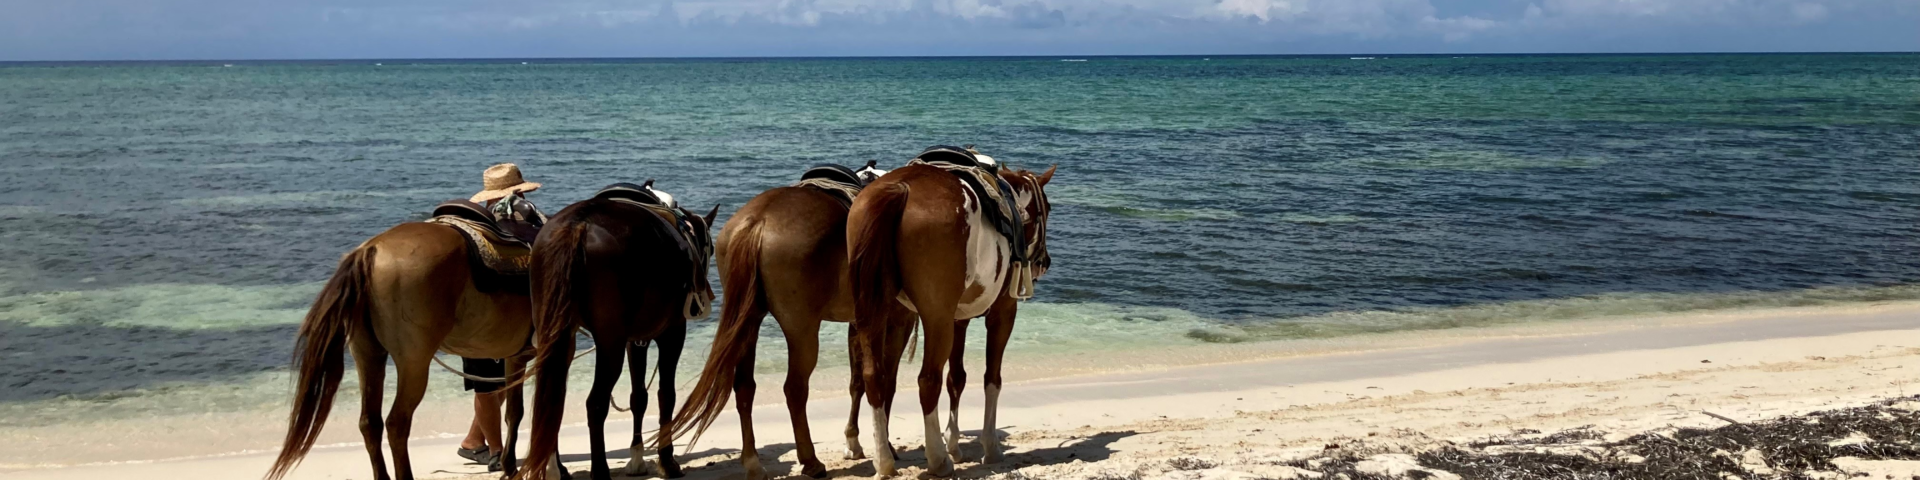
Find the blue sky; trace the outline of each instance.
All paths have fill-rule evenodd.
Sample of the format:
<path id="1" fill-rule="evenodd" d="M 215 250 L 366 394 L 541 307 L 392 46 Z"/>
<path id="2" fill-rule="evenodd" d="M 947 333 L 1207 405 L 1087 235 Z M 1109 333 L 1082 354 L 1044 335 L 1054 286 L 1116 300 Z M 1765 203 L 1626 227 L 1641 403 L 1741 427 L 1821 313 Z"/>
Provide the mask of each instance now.
<path id="1" fill-rule="evenodd" d="M 0 60 L 757 56 L 1416 53 L 1779 51 L 1920 51 L 1920 0 L 0 0 Z"/>

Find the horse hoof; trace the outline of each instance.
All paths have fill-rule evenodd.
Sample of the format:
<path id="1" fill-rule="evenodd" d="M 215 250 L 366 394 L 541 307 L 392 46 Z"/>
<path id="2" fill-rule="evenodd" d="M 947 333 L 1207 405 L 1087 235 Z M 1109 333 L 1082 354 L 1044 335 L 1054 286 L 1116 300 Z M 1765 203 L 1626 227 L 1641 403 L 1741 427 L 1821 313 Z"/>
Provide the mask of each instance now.
<path id="1" fill-rule="evenodd" d="M 952 478 L 954 475 L 954 469 L 952 463 L 948 463 L 935 467 L 931 467 L 917 477 L 924 480 L 929 479 L 941 479 Z"/>
<path id="2" fill-rule="evenodd" d="M 856 445 L 850 445 L 845 452 L 844 459 L 849 460 L 861 460 L 866 458 L 865 453 L 859 445 L 855 444 Z"/>
<path id="3" fill-rule="evenodd" d="M 676 461 L 667 460 L 659 463 L 660 470 L 662 477 L 670 479 L 679 478 L 686 476 Z"/>
<path id="4" fill-rule="evenodd" d="M 983 456 L 982 463 L 989 464 L 997 464 L 1003 461 L 1003 455 L 999 452 L 997 448 L 990 447 Z"/>
<path id="5" fill-rule="evenodd" d="M 803 467 L 801 471 L 802 475 L 813 478 L 825 478 L 828 472 L 826 467 L 821 462 L 813 461 L 803 462 Z"/>
<path id="6" fill-rule="evenodd" d="M 874 458 L 874 464 L 877 476 L 883 478 L 888 477 L 892 477 L 898 474 L 896 466 L 894 462 L 891 458 Z"/>
<path id="7" fill-rule="evenodd" d="M 623 471 L 623 475 L 631 477 L 638 477 L 647 476 L 658 471 L 652 462 L 636 456 L 630 459 Z"/>

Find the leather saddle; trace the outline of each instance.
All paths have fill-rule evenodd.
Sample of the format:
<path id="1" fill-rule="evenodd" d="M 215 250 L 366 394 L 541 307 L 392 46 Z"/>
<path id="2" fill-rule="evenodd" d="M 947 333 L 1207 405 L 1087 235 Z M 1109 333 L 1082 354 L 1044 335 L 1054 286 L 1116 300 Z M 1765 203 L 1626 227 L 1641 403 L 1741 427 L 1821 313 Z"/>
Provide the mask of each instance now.
<path id="1" fill-rule="evenodd" d="M 827 180 L 857 187 L 864 186 L 865 183 L 853 169 L 841 165 L 824 163 L 815 165 L 804 171 L 800 178 L 801 180 L 818 179 Z"/>
<path id="2" fill-rule="evenodd" d="M 670 208 L 675 206 L 670 198 L 664 199 L 651 188 L 653 181 L 649 180 L 643 185 L 638 185 L 626 182 L 615 183 L 605 187 L 593 195 L 592 199 L 622 200 L 639 204 Z"/>
<path id="3" fill-rule="evenodd" d="M 468 243 L 471 262 L 497 275 L 513 277 L 527 275 L 530 265 L 532 240 L 538 235 L 538 226 L 511 219 L 504 221 L 497 219 L 487 208 L 465 199 L 455 199 L 441 203 L 432 210 L 432 217 L 427 222 L 450 226 L 461 232 Z"/>
<path id="4" fill-rule="evenodd" d="M 832 195 L 844 205 L 851 206 L 854 199 L 867 182 L 853 169 L 837 164 L 818 164 L 804 171 L 798 181 L 793 186 L 813 187 Z M 865 167 L 872 168 L 874 163 L 870 161 Z"/>
<path id="5" fill-rule="evenodd" d="M 1025 247 L 1022 219 L 1012 186 L 998 176 L 999 164 L 980 161 L 969 148 L 940 145 L 926 149 L 910 163 L 926 163 L 945 169 L 967 184 L 982 204 L 982 211 L 998 232 L 1007 239 L 1011 248 L 1014 262 L 1025 262 L 1027 253 Z"/>

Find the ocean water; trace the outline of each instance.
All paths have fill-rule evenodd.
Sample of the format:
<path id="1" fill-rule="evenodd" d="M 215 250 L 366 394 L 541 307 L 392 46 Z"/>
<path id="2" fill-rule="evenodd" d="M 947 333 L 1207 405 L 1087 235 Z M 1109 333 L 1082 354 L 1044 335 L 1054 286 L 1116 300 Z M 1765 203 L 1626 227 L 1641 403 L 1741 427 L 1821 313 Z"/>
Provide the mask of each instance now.
<path id="1" fill-rule="evenodd" d="M 482 168 L 510 160 L 547 186 L 531 198 L 550 213 L 610 182 L 651 180 L 693 206 L 722 205 L 722 216 L 766 188 L 787 184 L 807 165 L 822 162 L 900 164 L 929 144 L 970 144 L 1018 168 L 1060 167 L 1052 187 L 1054 268 L 1023 311 L 1013 356 L 1303 338 L 1682 311 L 1920 299 L 1920 55 L 1765 55 L 1298 57 L 1051 58 L 285 62 L 0 65 L 0 224 L 0 430 L 122 418 L 285 408 L 288 358 L 295 325 L 342 252 L 395 223 L 422 219 L 433 204 L 477 191 Z M 761 370 L 784 369 L 777 329 L 766 328 Z M 843 330 L 828 328 L 826 365 L 844 364 Z M 696 369 L 712 326 L 702 325 L 681 367 Z M 436 373 L 435 396 L 457 399 L 457 380 Z"/>

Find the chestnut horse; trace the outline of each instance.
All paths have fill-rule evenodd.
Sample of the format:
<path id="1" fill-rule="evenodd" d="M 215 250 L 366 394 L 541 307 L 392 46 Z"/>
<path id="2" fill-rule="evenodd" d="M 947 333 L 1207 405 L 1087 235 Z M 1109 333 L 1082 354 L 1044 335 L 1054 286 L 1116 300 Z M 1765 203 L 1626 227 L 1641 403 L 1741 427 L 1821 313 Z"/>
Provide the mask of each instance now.
<path id="1" fill-rule="evenodd" d="M 523 353 L 532 327 L 530 300 L 525 285 L 489 272 L 473 270 L 465 237 L 454 226 L 417 222 L 398 225 L 372 238 L 346 254 L 302 322 L 294 350 L 296 390 L 283 448 L 264 478 L 276 480 L 284 476 L 307 455 L 322 430 L 344 372 L 343 354 L 351 350 L 359 380 L 361 407 L 360 428 L 376 480 L 390 479 L 380 447 L 383 426 L 392 450 L 394 470 L 401 479 L 413 478 L 407 445 L 414 411 L 425 395 L 429 367 L 437 350 L 473 358 L 506 358 L 509 373 L 522 371 L 527 358 Z M 517 381 L 506 388 L 506 452 L 514 448 L 522 412 L 521 389 Z M 394 404 L 384 423 L 380 413 L 388 357 L 392 358 L 398 377 Z M 510 455 L 502 465 L 512 472 L 515 464 Z"/>
<path id="2" fill-rule="evenodd" d="M 937 412 L 944 363 L 951 362 L 955 371 L 947 379 L 957 423 L 958 399 L 966 378 L 961 366 L 964 332 L 971 318 L 986 315 L 988 338 L 985 383 L 986 393 L 985 425 L 980 438 L 986 464 L 999 461 L 1001 453 L 995 424 L 1003 358 L 1020 300 L 1029 295 L 1030 282 L 1051 267 L 1045 241 L 1045 227 L 1051 209 L 1043 190 L 1054 174 L 1054 167 L 1043 173 L 1001 170 L 999 176 L 1014 188 L 1010 200 L 1021 213 L 1024 231 L 1022 245 L 1013 245 L 990 224 L 975 193 L 953 173 L 936 166 L 917 162 L 893 171 L 868 186 L 856 200 L 849 215 L 847 235 L 855 301 L 855 346 L 866 359 L 862 372 L 874 421 L 875 468 L 882 477 L 896 474 L 895 461 L 888 440 L 888 422 L 902 350 L 886 340 L 914 326 L 884 313 L 903 303 L 918 314 L 924 332 L 924 362 L 918 377 L 920 404 L 924 416 L 929 476 L 947 476 L 953 473 L 953 458 L 959 457 L 957 425 L 950 423 L 947 438 L 941 439 Z M 1012 262 L 1012 248 L 1023 248 L 1027 262 Z"/>
<path id="3" fill-rule="evenodd" d="M 532 281 L 536 384 L 528 465 L 543 465 L 555 459 L 576 329 L 585 329 L 593 338 L 596 350 L 594 379 L 586 400 L 591 449 L 591 477 L 596 480 L 610 479 L 603 432 L 613 390 L 629 347 L 657 341 L 661 346 L 658 384 L 661 426 L 671 423 L 674 397 L 674 375 L 688 320 L 705 316 L 713 296 L 706 269 L 713 250 L 708 229 L 719 207 L 702 218 L 674 205 L 670 197 L 663 197 L 662 207 L 598 197 L 568 206 L 550 219 L 533 245 Z M 631 400 L 635 417 L 645 412 L 645 353 L 642 345 L 629 357 L 633 386 Z M 658 462 L 664 477 L 682 477 L 669 443 L 658 448 Z M 644 440 L 642 423 L 636 418 L 629 471 L 645 462 L 638 452 Z M 549 473 L 545 468 L 528 468 L 515 475 L 514 479 L 545 479 Z"/>
<path id="4" fill-rule="evenodd" d="M 819 356 L 819 333 L 822 321 L 849 322 L 855 318 L 850 279 L 846 269 L 845 227 L 849 204 L 834 192 L 806 185 L 773 188 L 753 198 L 731 217 L 717 238 L 720 275 L 727 297 L 709 359 L 685 406 L 671 425 L 660 430 L 662 444 L 692 432 L 695 441 L 725 409 L 730 390 L 734 393 L 742 431 L 741 459 L 749 480 L 766 479 L 755 448 L 751 410 L 756 387 L 753 366 L 759 329 L 765 316 L 771 313 L 779 324 L 788 346 L 788 364 L 784 390 L 803 474 L 818 478 L 827 474 L 815 451 L 806 414 L 810 377 Z M 856 362 L 851 389 L 852 409 L 845 432 L 849 459 L 865 458 L 858 436 L 857 421 L 863 389 Z M 886 173 L 869 167 L 857 173 L 864 183 Z M 912 313 L 899 306 L 886 314 L 910 317 Z"/>

